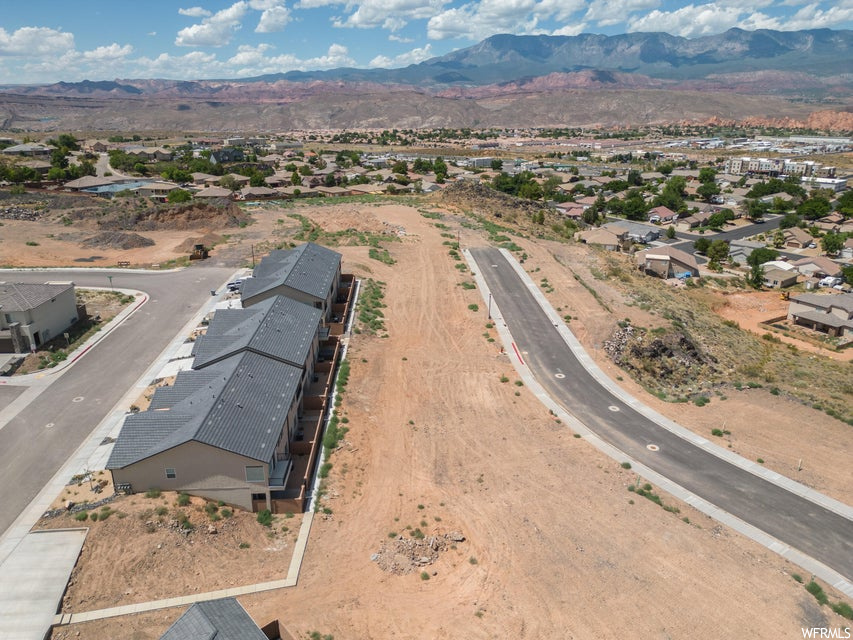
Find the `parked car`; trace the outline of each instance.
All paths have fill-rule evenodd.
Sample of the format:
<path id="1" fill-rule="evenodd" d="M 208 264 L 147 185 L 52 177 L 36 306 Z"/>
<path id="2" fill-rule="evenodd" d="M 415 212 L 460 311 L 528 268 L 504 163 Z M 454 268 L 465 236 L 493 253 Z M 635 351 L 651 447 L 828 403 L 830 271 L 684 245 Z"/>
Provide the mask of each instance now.
<path id="1" fill-rule="evenodd" d="M 242 278 L 231 282 L 229 282 L 226 286 L 229 292 L 236 292 L 241 289 L 243 282 Z"/>

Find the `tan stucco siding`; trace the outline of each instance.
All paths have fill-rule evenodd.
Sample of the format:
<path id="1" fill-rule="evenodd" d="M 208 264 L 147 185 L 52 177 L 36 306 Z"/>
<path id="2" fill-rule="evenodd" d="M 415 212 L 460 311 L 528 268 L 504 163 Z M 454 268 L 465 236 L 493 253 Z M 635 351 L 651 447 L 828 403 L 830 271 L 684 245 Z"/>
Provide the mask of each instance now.
<path id="1" fill-rule="evenodd" d="M 268 464 L 196 442 L 189 442 L 126 467 L 112 470 L 114 483 L 130 483 L 134 492 L 143 492 L 153 488 L 172 491 L 184 491 L 196 495 L 229 495 L 229 498 L 216 498 L 251 509 L 251 493 L 264 493 L 268 484 Z M 250 483 L 246 481 L 246 466 L 262 466 L 264 471 L 264 483 Z M 176 477 L 172 479 L 166 477 L 166 468 L 174 469 Z"/>

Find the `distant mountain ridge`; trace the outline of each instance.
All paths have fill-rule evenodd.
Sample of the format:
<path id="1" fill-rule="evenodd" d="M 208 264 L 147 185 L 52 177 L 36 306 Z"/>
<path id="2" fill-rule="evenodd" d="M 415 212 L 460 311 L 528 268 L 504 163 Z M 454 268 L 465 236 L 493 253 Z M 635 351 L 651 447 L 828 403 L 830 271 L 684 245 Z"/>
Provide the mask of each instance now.
<path id="1" fill-rule="evenodd" d="M 474 45 L 419 63 L 396 69 L 371 69 L 341 68 L 319 71 L 293 71 L 240 79 L 183 81 L 150 79 L 103 81 L 61 82 L 51 85 L 2 88 L 8 91 L 43 94 L 126 95 L 214 96 L 224 93 L 234 84 L 280 84 L 281 89 L 320 83 L 340 83 L 378 87 L 399 86 L 436 92 L 452 88 L 521 83 L 552 74 L 571 74 L 587 71 L 596 71 L 599 83 L 617 86 L 631 74 L 678 84 L 739 73 L 779 71 L 832 79 L 832 85 L 853 85 L 853 31 L 822 29 L 784 32 L 769 30 L 748 31 L 734 28 L 721 34 L 689 39 L 664 33 L 638 32 L 612 36 L 585 34 L 574 36 L 521 36 L 506 34 L 494 35 Z M 659 86 L 659 82 L 639 81 L 648 86 Z"/>
<path id="2" fill-rule="evenodd" d="M 232 80 L 130 79 L 0 87 L 0 129 L 60 130 L 64 128 L 100 130 L 162 129 L 215 131 L 308 129 L 562 126 L 566 124 L 620 126 L 673 122 L 742 121 L 753 119 L 848 132 L 853 124 L 853 31 L 824 29 L 788 32 L 732 29 L 722 34 L 689 39 L 662 33 L 633 33 L 621 35 L 537 36 L 495 35 L 472 46 L 399 69 L 337 69 L 310 72 L 298 71 Z"/>

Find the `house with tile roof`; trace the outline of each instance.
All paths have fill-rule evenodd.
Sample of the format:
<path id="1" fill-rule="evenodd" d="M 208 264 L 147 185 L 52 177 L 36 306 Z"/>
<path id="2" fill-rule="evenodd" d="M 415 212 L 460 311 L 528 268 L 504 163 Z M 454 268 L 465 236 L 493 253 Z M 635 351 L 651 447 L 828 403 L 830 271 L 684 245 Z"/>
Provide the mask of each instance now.
<path id="1" fill-rule="evenodd" d="M 267 636 L 258 626 L 234 597 L 199 602 L 192 604 L 182 616 L 161 636 L 160 640 L 268 640 Z"/>
<path id="2" fill-rule="evenodd" d="M 315 307 L 321 310 L 325 320 L 332 319 L 333 306 L 337 299 L 341 278 L 341 254 L 327 248 L 309 242 L 289 250 L 273 250 L 255 267 L 252 278 L 245 279 L 241 291 L 241 299 L 244 307 L 249 307 L 270 297 L 282 295 Z"/>
<path id="3" fill-rule="evenodd" d="M 0 344 L 11 352 L 20 353 L 29 352 L 44 343 L 62 334 L 66 329 L 78 321 L 78 315 L 74 283 L 57 283 L 33 284 L 0 282 Z"/>
<path id="4" fill-rule="evenodd" d="M 662 278 L 678 277 L 687 274 L 693 277 L 699 276 L 698 263 L 693 255 L 670 246 L 652 247 L 636 254 L 636 263 L 639 269 L 645 273 L 655 275 Z"/>
<path id="5" fill-rule="evenodd" d="M 193 369 L 179 373 L 173 385 L 157 388 L 148 409 L 126 417 L 107 464 L 116 486 L 135 492 L 155 488 L 180 491 L 252 510 L 269 509 L 301 495 L 303 486 L 287 486 L 296 455 L 305 456 L 297 474 L 298 485 L 314 465 L 313 444 L 318 441 L 319 427 L 332 367 L 317 373 L 319 360 L 334 360 L 337 351 L 327 355 L 320 343 L 320 310 L 278 295 L 247 309 L 221 309 L 214 314 L 206 333 L 198 338 L 193 347 Z M 305 398 L 314 384 L 321 385 L 323 398 Z M 308 428 L 308 451 L 304 447 L 306 424 Z"/>
<path id="6" fill-rule="evenodd" d="M 788 319 L 799 325 L 807 327 L 834 337 L 840 337 L 853 341 L 853 293 L 829 294 L 806 293 L 789 299 Z"/>

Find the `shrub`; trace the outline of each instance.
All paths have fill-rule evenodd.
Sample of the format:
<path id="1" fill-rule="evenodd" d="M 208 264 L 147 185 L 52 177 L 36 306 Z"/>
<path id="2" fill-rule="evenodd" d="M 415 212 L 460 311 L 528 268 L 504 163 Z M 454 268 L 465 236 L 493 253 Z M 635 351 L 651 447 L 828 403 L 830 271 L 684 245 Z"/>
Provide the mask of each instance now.
<path id="1" fill-rule="evenodd" d="M 164 506 L 160 506 L 155 509 L 155 514 L 159 516 L 165 516 L 168 512 L 168 508 Z"/>
<path id="2" fill-rule="evenodd" d="M 714 436 L 718 437 L 722 437 L 724 435 L 722 430 L 717 428 L 711 430 L 711 434 Z"/>
<path id="3" fill-rule="evenodd" d="M 34 241 L 26 241 L 26 243 L 24 243 L 28 246 L 31 246 L 36 247 L 34 246 L 39 246 L 39 243 Z"/>
<path id="4" fill-rule="evenodd" d="M 468 305 L 468 309 L 472 311 L 477 312 L 479 309 L 478 305 L 473 303 Z"/>
<path id="5" fill-rule="evenodd" d="M 424 571 L 422 571 L 420 575 L 421 580 L 426 581 L 430 579 L 430 576 L 428 572 Z"/>
<path id="6" fill-rule="evenodd" d="M 257 516 L 257 520 L 262 526 L 271 527 L 273 518 L 271 511 L 267 509 L 265 509 L 258 512 Z"/>
<path id="7" fill-rule="evenodd" d="M 631 463 L 626 461 L 621 463 L 621 468 L 626 469 L 631 469 L 632 466 Z"/>
<path id="8" fill-rule="evenodd" d="M 710 399 L 706 396 L 697 396 L 693 401 L 693 402 L 697 407 L 701 407 L 704 406 L 710 402 Z"/>
<path id="9" fill-rule="evenodd" d="M 328 477 L 330 471 L 333 466 L 331 462 L 326 462 L 321 465 L 318 474 L 320 478 L 324 478 Z"/>
<path id="10" fill-rule="evenodd" d="M 178 506 L 184 507 L 190 504 L 190 496 L 186 493 L 181 492 L 178 496 L 177 501 Z"/>
<path id="11" fill-rule="evenodd" d="M 81 522 L 87 520 L 89 516 L 88 512 L 84 511 L 79 511 L 75 516 L 75 520 Z"/>
<path id="12" fill-rule="evenodd" d="M 514 384 L 519 387 L 523 386 L 524 385 L 523 381 L 519 380 L 516 380 Z"/>
<path id="13" fill-rule="evenodd" d="M 806 585 L 806 590 L 813 595 L 818 602 L 823 605 L 828 603 L 828 598 L 820 585 L 813 580 Z"/>
<path id="14" fill-rule="evenodd" d="M 399 533 L 392 531 L 387 534 L 389 539 L 390 538 L 393 539 L 397 537 Z"/>
<path id="15" fill-rule="evenodd" d="M 507 376 L 503 375 L 501 375 L 500 380 L 501 383 L 505 383 L 509 381 L 509 379 Z"/>
<path id="16" fill-rule="evenodd" d="M 239 545 L 239 548 L 242 549 L 246 549 L 250 548 L 251 545 L 249 543 L 245 542 L 241 542 Z"/>
<path id="17" fill-rule="evenodd" d="M 418 527 L 411 532 L 411 537 L 415 538 L 416 539 L 424 539 L 425 535 Z"/>
<path id="18" fill-rule="evenodd" d="M 845 602 L 839 602 L 831 605 L 832 610 L 837 614 L 843 617 L 848 619 L 853 620 L 853 609 L 850 605 Z"/>
<path id="19" fill-rule="evenodd" d="M 795 581 L 802 584 L 803 580 L 801 576 L 800 575 L 796 573 L 792 573 L 791 576 Z"/>
<path id="20" fill-rule="evenodd" d="M 764 462 L 765 462 L 763 458 L 757 458 L 757 462 L 760 464 L 764 464 Z"/>
<path id="21" fill-rule="evenodd" d="M 159 498 L 161 495 L 161 491 L 157 488 L 151 488 L 143 495 L 147 498 Z"/>
<path id="22" fill-rule="evenodd" d="M 222 517 L 226 518 L 230 518 L 233 514 L 232 510 L 228 508 L 223 508 L 220 513 Z"/>
<path id="23" fill-rule="evenodd" d="M 99 517 L 98 513 L 96 512 L 92 512 L 89 517 L 93 521 L 97 521 Z"/>
<path id="24" fill-rule="evenodd" d="M 476 565 L 478 564 L 478 560 L 474 556 L 470 556 L 472 557 L 469 557 L 469 563 L 472 565 Z"/>

